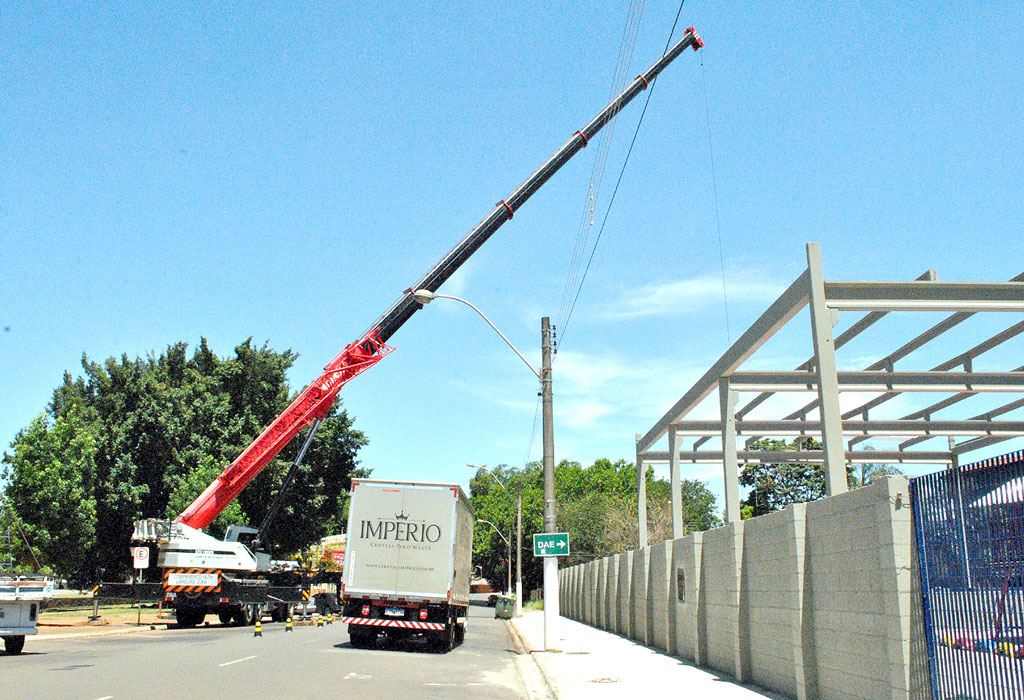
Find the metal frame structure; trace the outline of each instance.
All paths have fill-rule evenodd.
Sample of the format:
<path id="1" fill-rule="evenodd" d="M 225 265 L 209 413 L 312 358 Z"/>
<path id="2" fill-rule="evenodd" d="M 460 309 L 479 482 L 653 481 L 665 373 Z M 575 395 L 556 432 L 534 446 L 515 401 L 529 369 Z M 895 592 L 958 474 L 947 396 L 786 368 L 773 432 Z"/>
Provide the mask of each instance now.
<path id="1" fill-rule="evenodd" d="M 1024 365 L 1005 371 L 974 372 L 974 359 L 1024 332 L 1022 319 L 927 371 L 896 371 L 895 364 L 972 316 L 982 312 L 1024 312 L 1024 272 L 1008 282 L 940 282 L 932 269 L 913 281 L 828 281 L 823 278 L 819 244 L 807 243 L 807 268 L 727 351 L 645 434 L 635 436 L 641 547 L 647 545 L 645 465 L 668 462 L 673 495 L 679 493 L 681 463 L 723 463 L 726 521 L 740 520 L 738 469 L 741 463 L 824 463 L 827 496 L 847 491 L 846 463 L 921 463 L 955 465 L 963 454 L 1024 435 L 1024 421 L 995 419 L 1024 405 L 1021 397 L 964 420 L 933 420 L 935 413 L 983 392 L 1024 395 Z M 949 316 L 861 371 L 837 371 L 836 351 L 892 312 L 950 312 Z M 741 371 L 742 364 L 808 306 L 814 355 L 792 371 Z M 952 395 L 896 419 L 870 419 L 869 412 L 903 393 L 938 392 Z M 779 392 L 811 392 L 816 398 L 779 419 L 751 419 L 749 414 Z M 823 448 L 776 451 L 751 449 L 752 442 L 771 435 L 819 438 Z M 719 420 L 690 420 L 686 417 L 717 389 L 719 397 Z M 840 411 L 839 393 L 853 391 L 878 393 L 873 399 L 846 411 Z M 907 438 L 894 450 L 875 450 L 857 446 L 872 437 Z M 832 332 L 841 311 L 866 312 L 835 338 Z M 672 498 L 673 537 L 682 535 L 680 499 Z M 936 437 L 947 437 L 945 449 L 907 449 Z M 714 438 L 721 438 L 721 449 L 701 448 Z M 756 396 L 740 406 L 739 397 L 744 392 L 756 392 Z M 668 450 L 655 449 L 656 444 L 667 435 Z M 681 448 L 685 438 L 695 438 L 690 450 Z M 737 449 L 738 437 L 746 437 L 743 449 Z"/>

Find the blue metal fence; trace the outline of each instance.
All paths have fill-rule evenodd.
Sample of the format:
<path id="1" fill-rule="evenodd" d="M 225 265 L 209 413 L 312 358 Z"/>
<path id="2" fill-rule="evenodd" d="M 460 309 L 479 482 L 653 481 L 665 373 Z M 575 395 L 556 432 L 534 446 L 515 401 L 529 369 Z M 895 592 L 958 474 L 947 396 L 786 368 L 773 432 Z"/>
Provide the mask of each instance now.
<path id="1" fill-rule="evenodd" d="M 925 622 L 933 696 L 937 700 L 1021 700 L 1024 696 L 1024 450 L 974 464 L 912 479 L 910 487 L 918 546 Z"/>

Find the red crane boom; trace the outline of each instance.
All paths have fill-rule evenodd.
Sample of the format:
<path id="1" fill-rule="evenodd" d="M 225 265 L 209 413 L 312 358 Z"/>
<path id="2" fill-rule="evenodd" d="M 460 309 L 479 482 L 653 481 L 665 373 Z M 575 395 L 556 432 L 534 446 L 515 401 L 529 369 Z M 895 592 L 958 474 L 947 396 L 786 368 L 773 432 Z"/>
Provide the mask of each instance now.
<path id="1" fill-rule="evenodd" d="M 506 198 L 497 203 L 489 215 L 458 243 L 447 255 L 413 286 L 358 340 L 350 344 L 327 365 L 322 374 L 301 393 L 207 488 L 176 520 L 198 530 L 206 527 L 271 460 L 306 426 L 325 417 L 344 384 L 376 363 L 392 350 L 385 342 L 422 306 L 412 297 L 412 291 L 423 289 L 435 291 L 501 226 L 508 221 L 523 203 L 596 135 L 598 131 L 635 97 L 649 86 L 665 67 L 689 47 L 696 51 L 705 45 L 693 27 L 689 27 L 683 38 L 634 81 L 583 128 L 579 130 L 540 168 Z"/>

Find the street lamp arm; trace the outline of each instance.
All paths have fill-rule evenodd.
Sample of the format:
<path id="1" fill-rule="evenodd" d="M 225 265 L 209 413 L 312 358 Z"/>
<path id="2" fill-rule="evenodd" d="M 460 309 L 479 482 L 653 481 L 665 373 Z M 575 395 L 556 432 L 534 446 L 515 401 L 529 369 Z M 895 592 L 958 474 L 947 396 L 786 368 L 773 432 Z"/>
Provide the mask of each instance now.
<path id="1" fill-rule="evenodd" d="M 516 354 L 540 381 L 541 375 L 522 354 L 481 310 L 469 301 L 456 296 L 441 294 L 427 290 L 418 290 L 413 294 L 417 301 L 424 303 L 436 298 L 443 298 L 458 301 L 468 306 L 478 313 L 487 323 Z"/>
<path id="2" fill-rule="evenodd" d="M 508 490 L 504 483 L 498 478 L 496 474 L 492 471 L 486 467 L 473 464 L 469 463 L 465 466 L 472 468 L 484 471 L 493 477 L 495 481 L 499 484 L 503 490 L 508 491 Z"/>
<path id="3" fill-rule="evenodd" d="M 476 522 L 485 523 L 491 526 L 495 531 L 510 548 L 511 544 L 508 538 L 506 538 L 493 522 L 485 519 L 480 519 L 478 518 Z"/>

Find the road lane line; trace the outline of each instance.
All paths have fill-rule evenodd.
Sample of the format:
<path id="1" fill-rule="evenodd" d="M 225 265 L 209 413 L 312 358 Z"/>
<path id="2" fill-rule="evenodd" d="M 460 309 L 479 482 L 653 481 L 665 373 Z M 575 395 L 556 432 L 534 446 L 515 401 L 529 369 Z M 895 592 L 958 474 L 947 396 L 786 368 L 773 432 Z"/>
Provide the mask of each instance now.
<path id="1" fill-rule="evenodd" d="M 96 699 L 99 700 L 112 700 L 113 697 L 114 699 L 114 696 L 103 696 L 103 697 Z"/>
<path id="2" fill-rule="evenodd" d="M 243 658 L 232 661 L 219 664 L 219 667 L 223 667 L 238 663 L 256 658 L 259 655 L 253 655 L 248 657 Z"/>

